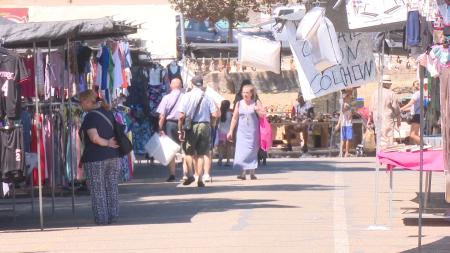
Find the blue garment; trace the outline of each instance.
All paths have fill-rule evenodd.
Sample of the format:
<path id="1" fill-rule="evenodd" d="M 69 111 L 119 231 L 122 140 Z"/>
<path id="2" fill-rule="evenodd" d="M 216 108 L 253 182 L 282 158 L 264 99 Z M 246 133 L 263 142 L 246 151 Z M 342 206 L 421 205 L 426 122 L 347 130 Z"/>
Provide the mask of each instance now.
<path id="1" fill-rule="evenodd" d="M 408 14 L 406 27 L 406 31 L 407 45 L 410 46 L 419 46 L 420 42 L 420 18 L 419 11 L 409 11 Z"/>
<path id="2" fill-rule="evenodd" d="M 255 103 L 249 106 L 243 106 L 245 100 L 241 100 L 237 106 L 239 106 L 239 119 L 237 131 L 236 136 L 236 146 L 234 162 L 233 168 L 243 170 L 250 170 L 258 168 L 258 153 L 260 146 L 259 120 L 256 114 L 254 109 Z"/>
<path id="3" fill-rule="evenodd" d="M 102 68 L 101 89 L 104 90 L 108 89 L 108 77 L 110 61 L 110 52 L 108 47 L 104 46 L 102 46 L 102 53 L 99 59 L 98 60 L 99 64 L 103 67 Z"/>
<path id="4" fill-rule="evenodd" d="M 146 143 L 150 140 L 151 134 L 151 130 L 149 121 L 146 117 L 144 119 L 137 121 L 133 124 L 132 132 L 133 142 L 133 149 L 135 154 L 139 155 L 146 154 L 145 147 Z"/>
<path id="5" fill-rule="evenodd" d="M 353 132 L 352 126 L 346 126 L 342 127 L 342 132 L 343 138 L 341 138 L 345 141 L 350 140 L 352 140 Z"/>
<path id="6" fill-rule="evenodd" d="M 22 111 L 21 116 L 21 120 L 23 128 L 23 132 L 24 150 L 26 152 L 31 152 L 31 138 L 32 122 L 30 114 L 26 111 Z"/>

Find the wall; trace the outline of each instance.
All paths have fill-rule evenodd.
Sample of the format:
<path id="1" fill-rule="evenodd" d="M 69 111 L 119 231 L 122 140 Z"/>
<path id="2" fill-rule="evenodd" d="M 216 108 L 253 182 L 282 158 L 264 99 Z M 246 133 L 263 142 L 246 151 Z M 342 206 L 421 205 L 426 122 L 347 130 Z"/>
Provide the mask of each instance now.
<path id="1" fill-rule="evenodd" d="M 120 1 L 113 0 L 109 1 L 99 1 L 73 0 L 73 4 L 60 4 L 69 2 L 66 0 L 20 1 L 4 0 L 0 0 L 0 5 L 5 8 L 12 7 L 29 7 L 29 22 L 56 21 L 78 19 L 98 18 L 106 16 L 112 16 L 116 20 L 124 20 L 132 22 L 135 24 L 142 24 L 141 28 L 136 35 L 131 35 L 130 38 L 139 38 L 146 41 L 145 47 L 150 51 L 155 58 L 165 58 L 176 57 L 176 22 L 175 17 L 176 13 L 166 1 L 131 1 L 131 3 L 120 5 Z"/>

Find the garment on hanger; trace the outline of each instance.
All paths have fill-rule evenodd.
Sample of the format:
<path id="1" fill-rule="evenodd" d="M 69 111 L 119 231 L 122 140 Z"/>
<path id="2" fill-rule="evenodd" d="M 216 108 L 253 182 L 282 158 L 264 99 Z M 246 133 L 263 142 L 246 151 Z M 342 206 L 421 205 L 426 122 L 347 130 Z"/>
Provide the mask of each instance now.
<path id="1" fill-rule="evenodd" d="M 35 73 L 34 58 L 32 57 L 22 59 L 27 70 L 28 76 L 27 78 L 20 82 L 21 88 L 21 95 L 24 97 L 30 98 L 31 97 L 35 97 Z"/>
<path id="2" fill-rule="evenodd" d="M 0 118 L 4 118 L 5 114 L 9 119 L 16 119 L 20 118 L 21 110 L 21 91 L 20 82 L 24 80 L 29 76 L 27 72 L 26 67 L 21 58 L 15 53 L 6 49 L 0 47 Z"/>
<path id="3" fill-rule="evenodd" d="M 418 9 L 413 11 L 409 11 L 408 13 L 406 27 L 406 31 L 407 45 L 410 46 L 419 46 L 421 40 L 420 35 L 420 17 Z"/>
<path id="4" fill-rule="evenodd" d="M 116 89 L 122 88 L 123 82 L 123 78 L 122 65 L 123 67 L 122 60 L 122 53 L 120 49 L 120 47 L 118 43 L 114 43 L 113 50 L 114 53 L 113 53 L 112 57 L 114 65 L 113 76 L 114 74 L 114 80 L 113 78 L 114 83 L 113 88 Z"/>
<path id="5" fill-rule="evenodd" d="M 23 131 L 22 127 L 10 127 L 6 128 L 0 128 L 0 138 L 1 142 L 0 149 L 0 161 L 1 179 L 4 181 L 13 177 L 20 176 L 23 172 L 25 168 L 25 155 L 23 147 Z"/>
<path id="6" fill-rule="evenodd" d="M 167 65 L 167 74 L 169 83 L 175 78 L 180 78 L 178 79 L 182 80 L 181 73 L 181 66 L 180 66 L 174 61 Z"/>
<path id="7" fill-rule="evenodd" d="M 108 89 L 109 85 L 109 80 L 108 75 L 110 63 L 110 52 L 108 47 L 106 46 L 102 46 L 101 51 L 100 57 L 98 58 L 98 62 L 101 66 L 101 83 L 100 87 L 103 91 L 104 90 Z"/>
<path id="8" fill-rule="evenodd" d="M 42 90 L 44 89 L 45 81 L 45 58 L 43 52 L 42 54 L 42 49 L 37 49 L 36 52 L 36 65 L 34 69 L 35 69 L 36 81 L 37 81 L 38 89 Z"/>
<path id="9" fill-rule="evenodd" d="M 149 77 L 149 85 L 154 86 L 158 86 L 162 84 L 163 82 L 163 68 L 159 64 L 151 68 L 150 68 L 148 73 Z"/>
<path id="10" fill-rule="evenodd" d="M 432 59 L 436 59 L 438 64 L 439 68 L 446 68 L 450 67 L 450 54 L 449 49 L 448 47 L 440 46 L 434 46 L 430 53 L 430 57 L 431 55 Z"/>

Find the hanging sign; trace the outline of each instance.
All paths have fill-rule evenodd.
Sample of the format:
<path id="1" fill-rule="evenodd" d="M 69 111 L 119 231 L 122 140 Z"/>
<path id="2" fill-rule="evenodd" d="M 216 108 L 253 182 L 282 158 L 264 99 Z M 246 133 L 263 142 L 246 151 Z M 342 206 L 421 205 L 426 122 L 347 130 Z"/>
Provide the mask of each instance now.
<path id="1" fill-rule="evenodd" d="M 348 88 L 357 87 L 372 82 L 376 79 L 376 66 L 373 53 L 372 37 L 368 33 L 338 33 L 338 42 L 342 56 L 343 57 L 341 63 L 327 69 L 322 72 L 317 69 L 314 64 L 308 42 L 303 40 L 297 40 L 295 37 L 295 23 L 288 22 L 286 25 L 286 29 L 290 30 L 290 34 L 294 34 L 289 41 L 296 64 L 301 90 L 305 99 L 309 100 L 331 93 Z"/>
<path id="2" fill-rule="evenodd" d="M 394 23 L 405 22 L 407 17 L 407 10 L 406 1 L 402 0 L 386 0 L 382 1 L 366 0 L 353 0 L 351 1 L 347 1 L 346 8 L 347 12 L 348 24 L 351 30 L 371 27 L 385 25 Z"/>
<path id="3" fill-rule="evenodd" d="M 28 22 L 28 8 L 0 8 L 0 16 L 9 20 L 13 21 L 17 23 L 24 23 Z"/>

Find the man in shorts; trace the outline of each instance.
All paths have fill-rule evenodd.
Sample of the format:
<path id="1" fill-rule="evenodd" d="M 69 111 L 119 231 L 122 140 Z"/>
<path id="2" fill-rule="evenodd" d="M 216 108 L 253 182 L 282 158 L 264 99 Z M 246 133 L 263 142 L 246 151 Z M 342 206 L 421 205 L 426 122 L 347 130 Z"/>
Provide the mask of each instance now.
<path id="1" fill-rule="evenodd" d="M 185 159 L 189 170 L 192 165 L 194 165 L 195 173 L 194 179 L 197 183 L 198 187 L 205 187 L 202 179 L 205 160 L 210 150 L 211 134 L 211 120 L 218 117 L 219 113 L 213 101 L 205 95 L 205 89 L 202 76 L 198 75 L 191 79 L 192 81 L 193 89 L 183 96 L 179 109 L 179 117 L 178 126 L 180 130 L 179 133 L 179 138 L 182 143 L 183 141 L 183 148 L 186 155 Z M 189 181 L 183 183 L 184 185 L 192 183 L 190 179 Z M 193 159 L 193 163 L 190 160 Z"/>

